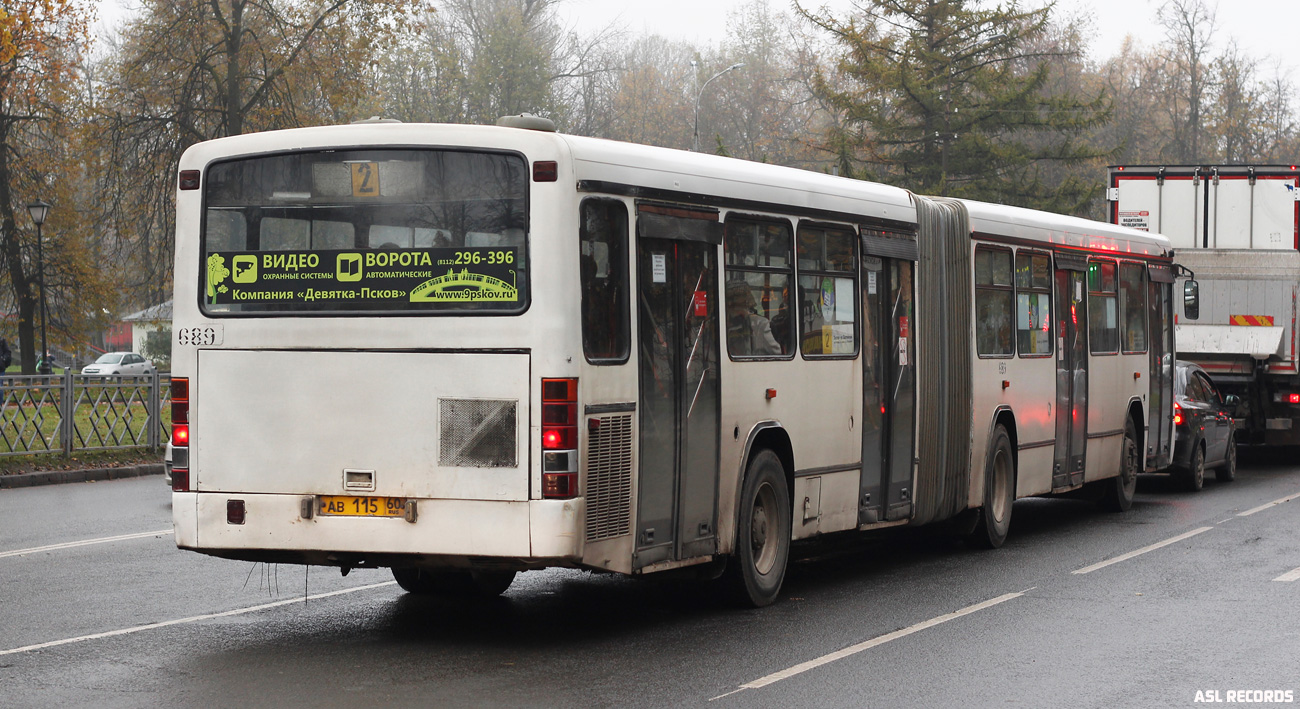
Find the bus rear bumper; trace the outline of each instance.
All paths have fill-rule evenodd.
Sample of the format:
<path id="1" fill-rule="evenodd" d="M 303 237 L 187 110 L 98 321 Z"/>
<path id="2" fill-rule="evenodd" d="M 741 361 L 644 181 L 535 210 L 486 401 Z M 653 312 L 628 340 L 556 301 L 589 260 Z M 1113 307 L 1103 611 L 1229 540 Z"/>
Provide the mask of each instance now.
<path id="1" fill-rule="evenodd" d="M 414 523 L 400 517 L 303 516 L 303 502 L 309 495 L 190 492 L 173 494 L 173 517 L 178 547 L 229 558 L 256 560 L 278 559 L 285 563 L 348 565 L 347 559 L 367 558 L 371 563 L 349 565 L 393 565 L 375 560 L 399 559 L 403 565 L 426 558 L 459 565 L 466 559 L 537 560 L 537 566 L 570 565 L 581 559 L 580 525 L 583 499 L 559 500 L 501 501 L 426 499 L 415 500 L 418 511 Z M 243 500 L 244 522 L 238 525 L 228 520 L 228 501 Z"/>

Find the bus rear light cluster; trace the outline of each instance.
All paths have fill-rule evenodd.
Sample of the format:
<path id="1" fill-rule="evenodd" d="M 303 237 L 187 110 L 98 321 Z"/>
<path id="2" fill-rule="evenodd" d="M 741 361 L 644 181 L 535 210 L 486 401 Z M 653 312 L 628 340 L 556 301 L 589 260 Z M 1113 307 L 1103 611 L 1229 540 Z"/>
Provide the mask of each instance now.
<path id="1" fill-rule="evenodd" d="M 568 499 L 578 496 L 578 470 L 577 379 L 542 379 L 542 498 L 547 499 Z"/>
<path id="2" fill-rule="evenodd" d="M 187 492 L 191 490 L 188 464 L 189 424 L 188 420 L 189 400 L 189 387 L 187 378 L 174 377 L 171 386 L 172 410 L 172 489 L 176 492 Z"/>
<path id="3" fill-rule="evenodd" d="M 1183 423 L 1183 419 L 1181 407 L 1176 401 L 1173 406 L 1173 421 L 1174 425 L 1180 425 Z"/>

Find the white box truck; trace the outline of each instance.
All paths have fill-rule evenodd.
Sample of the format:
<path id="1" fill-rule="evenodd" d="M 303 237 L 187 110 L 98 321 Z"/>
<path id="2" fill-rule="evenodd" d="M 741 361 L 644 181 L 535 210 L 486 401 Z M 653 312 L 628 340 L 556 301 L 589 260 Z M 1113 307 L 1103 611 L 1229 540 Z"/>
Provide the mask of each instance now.
<path id="1" fill-rule="evenodd" d="M 1241 400 L 1238 410 L 1238 443 L 1260 445 L 1300 445 L 1300 360 L 1297 356 L 1297 300 L 1300 286 L 1300 171 L 1296 165 L 1125 165 L 1109 167 L 1108 197 L 1111 222 L 1160 233 L 1172 241 L 1177 262 L 1193 272 L 1199 287 L 1199 314 L 1179 305 L 1174 333 L 1178 358 L 1197 362 L 1210 373 L 1223 395 L 1236 394 Z"/>

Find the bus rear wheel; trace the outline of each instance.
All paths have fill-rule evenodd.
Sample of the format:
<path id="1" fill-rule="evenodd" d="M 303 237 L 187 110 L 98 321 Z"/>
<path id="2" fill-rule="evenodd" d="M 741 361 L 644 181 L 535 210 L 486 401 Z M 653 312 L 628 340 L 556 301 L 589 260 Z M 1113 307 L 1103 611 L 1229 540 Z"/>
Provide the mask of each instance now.
<path id="1" fill-rule="evenodd" d="M 780 590 L 787 564 L 792 533 L 792 509 L 783 466 L 777 455 L 765 448 L 754 455 L 747 469 L 740 499 L 735 549 L 726 573 L 727 581 L 737 601 L 744 605 L 761 608 L 774 602 Z"/>
<path id="2" fill-rule="evenodd" d="M 1137 476 L 1140 471 L 1138 447 L 1133 420 L 1129 418 L 1126 423 L 1121 450 L 1121 463 L 1119 474 L 1113 479 L 1102 483 L 1105 487 L 1100 503 L 1102 509 L 1114 512 L 1124 512 L 1131 508 L 1135 493 Z"/>
<path id="3" fill-rule="evenodd" d="M 400 568 L 394 567 L 392 571 L 395 580 L 401 588 L 412 594 L 466 598 L 471 597 L 495 597 L 505 592 L 514 580 L 516 571 L 487 571 L 454 569 Z"/>
<path id="4" fill-rule="evenodd" d="M 1009 531 L 1012 508 L 1014 502 L 1015 462 L 1009 436 L 1004 426 L 998 425 L 995 429 L 990 445 L 986 463 L 984 504 L 979 510 L 979 518 L 967 539 L 976 546 L 990 549 L 999 548 L 1004 543 Z"/>

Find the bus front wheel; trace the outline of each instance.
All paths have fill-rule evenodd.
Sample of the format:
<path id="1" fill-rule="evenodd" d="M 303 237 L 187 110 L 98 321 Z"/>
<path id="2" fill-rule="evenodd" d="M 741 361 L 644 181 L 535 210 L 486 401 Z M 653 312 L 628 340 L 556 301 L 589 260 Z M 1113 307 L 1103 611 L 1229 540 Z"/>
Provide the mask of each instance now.
<path id="1" fill-rule="evenodd" d="M 1015 460 L 1009 436 L 1004 426 L 998 424 L 992 438 L 986 462 L 984 504 L 979 510 L 979 518 L 973 531 L 968 538 L 976 546 L 991 549 L 999 548 L 1005 541 L 1009 531 L 1012 508 L 1015 497 Z"/>
<path id="2" fill-rule="evenodd" d="M 792 533 L 792 509 L 783 466 L 777 455 L 765 448 L 754 455 L 747 469 L 740 499 L 736 543 L 726 574 L 733 593 L 740 603 L 754 607 L 768 606 L 776 599 L 782 584 L 787 564 Z"/>

